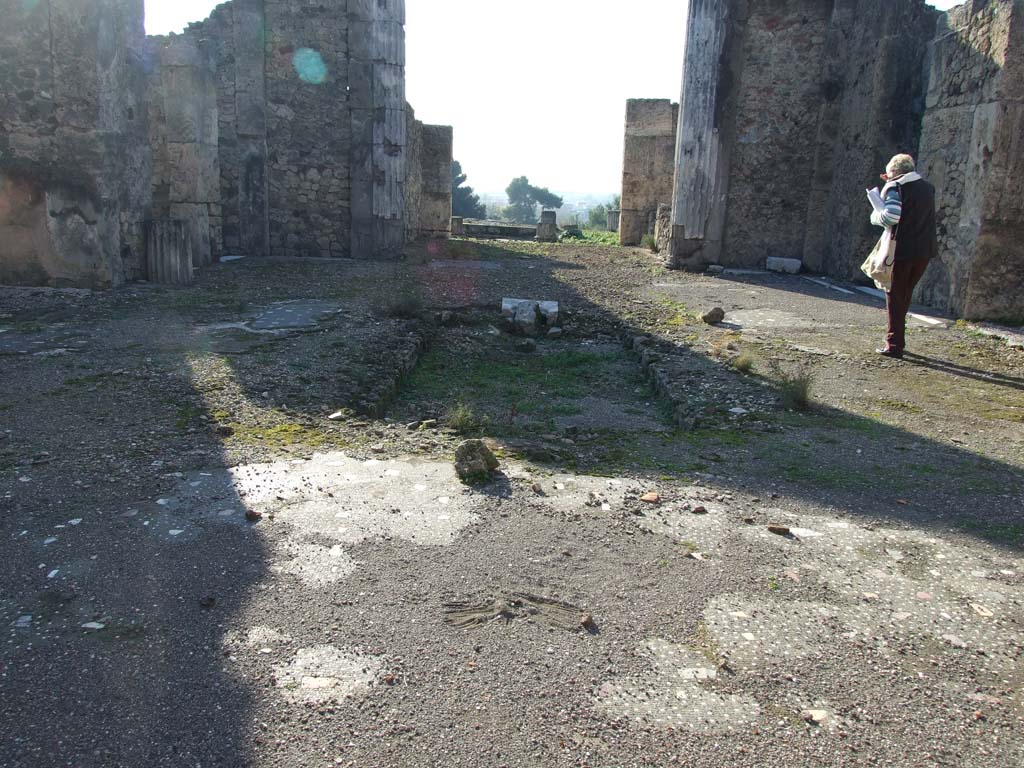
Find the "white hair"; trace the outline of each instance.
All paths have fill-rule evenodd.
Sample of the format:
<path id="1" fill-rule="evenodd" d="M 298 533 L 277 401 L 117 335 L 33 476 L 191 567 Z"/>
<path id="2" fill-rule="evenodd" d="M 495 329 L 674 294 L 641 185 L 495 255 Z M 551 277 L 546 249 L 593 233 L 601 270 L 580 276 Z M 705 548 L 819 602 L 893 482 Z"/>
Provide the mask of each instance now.
<path id="1" fill-rule="evenodd" d="M 914 158 L 908 154 L 898 154 L 891 158 L 886 168 L 886 172 L 891 176 L 898 176 L 913 172 L 917 169 Z"/>

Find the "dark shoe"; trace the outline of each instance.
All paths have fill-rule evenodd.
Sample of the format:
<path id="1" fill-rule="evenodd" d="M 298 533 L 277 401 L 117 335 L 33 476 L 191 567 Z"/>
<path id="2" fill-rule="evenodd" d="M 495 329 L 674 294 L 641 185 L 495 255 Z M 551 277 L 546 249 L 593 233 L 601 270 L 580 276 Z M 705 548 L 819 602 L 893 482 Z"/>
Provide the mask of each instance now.
<path id="1" fill-rule="evenodd" d="M 903 352 L 891 349 L 876 349 L 876 353 L 882 356 L 890 358 L 902 360 L 903 358 Z"/>

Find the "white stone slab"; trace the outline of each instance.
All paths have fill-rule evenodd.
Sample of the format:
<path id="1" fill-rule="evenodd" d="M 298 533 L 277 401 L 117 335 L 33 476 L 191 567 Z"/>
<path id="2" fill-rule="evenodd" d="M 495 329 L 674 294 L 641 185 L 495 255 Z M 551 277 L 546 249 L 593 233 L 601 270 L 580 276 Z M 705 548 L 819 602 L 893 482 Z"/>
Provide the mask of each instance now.
<path id="1" fill-rule="evenodd" d="M 766 267 L 768 271 L 790 274 L 798 274 L 802 267 L 802 261 L 798 259 L 793 259 L 778 257 L 768 257 L 766 260 Z"/>

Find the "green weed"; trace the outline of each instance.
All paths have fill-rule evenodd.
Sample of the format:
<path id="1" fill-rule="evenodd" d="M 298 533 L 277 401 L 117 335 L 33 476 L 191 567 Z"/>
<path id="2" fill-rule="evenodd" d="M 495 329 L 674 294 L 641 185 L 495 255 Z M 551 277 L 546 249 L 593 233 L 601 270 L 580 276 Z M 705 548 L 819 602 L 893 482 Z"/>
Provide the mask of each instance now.
<path id="1" fill-rule="evenodd" d="M 749 373 L 753 370 L 755 362 L 754 356 L 748 352 L 742 352 L 730 360 L 730 363 L 733 368 L 739 372 L 744 374 Z"/>
<path id="2" fill-rule="evenodd" d="M 447 411 L 444 419 L 447 426 L 460 434 L 475 434 L 485 429 L 490 420 L 476 413 L 471 406 L 460 402 Z"/>
<path id="3" fill-rule="evenodd" d="M 775 360 L 770 365 L 777 389 L 783 404 L 787 409 L 799 411 L 807 410 L 811 403 L 811 392 L 814 381 L 814 374 L 806 370 L 789 371 L 785 369 Z"/>

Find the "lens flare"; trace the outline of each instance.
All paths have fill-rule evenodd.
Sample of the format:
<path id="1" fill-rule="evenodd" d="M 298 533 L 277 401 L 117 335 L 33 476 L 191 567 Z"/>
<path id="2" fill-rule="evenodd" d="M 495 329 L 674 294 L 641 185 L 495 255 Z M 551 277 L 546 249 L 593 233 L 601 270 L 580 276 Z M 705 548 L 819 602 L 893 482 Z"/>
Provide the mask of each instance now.
<path id="1" fill-rule="evenodd" d="M 305 82 L 316 85 L 322 84 L 327 79 L 328 69 L 320 53 L 310 48 L 299 48 L 293 56 L 293 65 L 300 79 Z"/>

